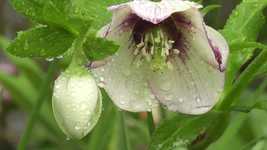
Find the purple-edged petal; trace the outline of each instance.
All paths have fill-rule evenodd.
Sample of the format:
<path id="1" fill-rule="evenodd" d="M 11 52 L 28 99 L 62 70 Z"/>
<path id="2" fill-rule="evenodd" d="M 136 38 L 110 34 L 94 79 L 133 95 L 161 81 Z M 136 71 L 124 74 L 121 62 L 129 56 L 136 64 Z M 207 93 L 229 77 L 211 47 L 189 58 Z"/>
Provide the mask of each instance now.
<path id="1" fill-rule="evenodd" d="M 215 59 L 216 57 L 217 61 L 221 61 L 221 62 L 220 66 L 219 66 L 222 71 L 224 71 L 226 67 L 228 55 L 229 55 L 229 47 L 225 39 L 219 32 L 212 28 L 208 26 L 206 26 L 206 29 L 210 44 L 212 47 L 215 54 Z"/>
<path id="2" fill-rule="evenodd" d="M 160 72 L 151 73 L 151 79 L 149 84 L 153 94 L 156 95 L 156 98 L 171 111 L 176 111 L 187 114 L 202 114 L 208 112 L 216 103 L 219 99 L 220 94 L 224 86 L 224 73 L 221 67 L 225 65 L 228 48 L 226 43 L 222 36 L 209 27 L 204 24 L 202 17 L 198 10 L 194 9 L 191 9 L 179 14 L 174 15 L 173 18 L 176 22 L 176 28 L 182 32 L 182 45 L 181 50 L 182 54 L 179 56 L 172 57 L 168 60 L 172 65 L 172 69 L 168 68 Z M 213 49 L 216 45 L 217 49 Z"/>
<path id="3" fill-rule="evenodd" d="M 122 8 L 113 11 L 113 14 L 111 23 L 107 25 L 100 30 L 98 34 L 101 37 L 106 38 L 111 40 L 117 42 L 117 44 L 124 44 L 125 40 L 129 41 L 132 32 L 132 28 L 129 25 L 127 21 L 131 15 L 131 10 L 125 7 L 120 7 Z"/>
<path id="4" fill-rule="evenodd" d="M 191 51 L 187 53 L 187 58 L 185 61 L 178 57 L 172 58 L 170 61 L 173 66 L 172 69 L 167 68 L 161 72 L 156 72 L 151 75 L 151 79 L 149 84 L 152 91 L 156 98 L 171 111 L 176 111 L 187 114 L 202 114 L 208 112 L 216 103 L 219 99 L 220 93 L 222 91 L 224 84 L 224 74 L 217 69 L 204 62 L 202 58 L 198 54 L 193 52 L 192 47 L 189 47 Z"/>
<path id="5" fill-rule="evenodd" d="M 229 49 L 226 41 L 222 36 L 222 35 L 210 27 L 206 26 L 203 21 L 203 18 L 201 14 L 198 10 L 194 9 L 190 9 L 182 13 L 183 19 L 180 18 L 182 17 L 177 18 L 173 17 L 176 21 L 177 29 L 181 29 L 186 45 L 190 45 L 193 49 L 194 53 L 198 53 L 199 57 L 200 57 L 207 63 L 211 65 L 219 70 L 223 72 L 225 69 L 226 60 L 229 52 Z M 182 25 L 186 23 L 188 24 L 186 25 Z"/>
<path id="6" fill-rule="evenodd" d="M 133 14 L 135 14 L 144 20 L 157 24 L 161 22 L 172 15 L 174 13 L 178 12 L 182 12 L 192 8 L 201 8 L 202 6 L 193 2 L 178 0 L 163 0 L 159 2 L 153 2 L 149 0 L 134 0 L 134 1 L 123 4 L 110 7 L 109 10 L 114 11 L 118 11 L 118 10 L 127 8 L 130 9 Z"/>

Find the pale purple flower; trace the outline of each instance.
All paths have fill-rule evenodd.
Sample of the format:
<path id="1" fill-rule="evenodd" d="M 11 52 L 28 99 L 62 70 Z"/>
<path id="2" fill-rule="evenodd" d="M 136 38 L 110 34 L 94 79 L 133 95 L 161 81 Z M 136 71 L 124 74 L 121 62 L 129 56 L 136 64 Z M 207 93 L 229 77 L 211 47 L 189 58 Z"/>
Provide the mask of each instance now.
<path id="1" fill-rule="evenodd" d="M 199 10 L 202 6 L 193 2 L 178 0 L 163 0 L 160 2 L 154 2 L 147 0 L 135 0 L 130 2 L 110 7 L 109 9 L 113 14 L 112 22 L 103 28 L 100 32 L 100 36 L 116 42 L 121 46 L 115 55 L 101 62 L 92 62 L 92 71 L 97 78 L 100 84 L 107 92 L 116 105 L 122 109 L 134 112 L 149 111 L 159 103 L 165 106 L 171 111 L 175 111 L 187 114 L 202 114 L 207 112 L 215 105 L 219 98 L 224 86 L 225 74 L 225 68 L 229 49 L 227 43 L 220 33 L 208 26 L 203 22 L 203 18 Z"/>

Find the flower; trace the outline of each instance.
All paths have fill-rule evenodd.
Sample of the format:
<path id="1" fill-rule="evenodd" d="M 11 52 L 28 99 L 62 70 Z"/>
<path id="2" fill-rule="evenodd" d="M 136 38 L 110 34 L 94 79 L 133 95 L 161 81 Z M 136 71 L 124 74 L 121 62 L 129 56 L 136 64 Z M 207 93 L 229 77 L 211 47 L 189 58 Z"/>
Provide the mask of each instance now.
<path id="1" fill-rule="evenodd" d="M 225 75 L 224 73 L 229 50 L 227 43 L 221 34 L 204 23 L 202 16 L 198 9 L 202 6 L 193 2 L 178 0 L 163 0 L 159 2 L 154 2 L 147 0 L 136 0 L 122 4 L 109 7 L 109 9 L 113 14 L 112 22 L 101 29 L 99 33 L 100 36 L 116 42 L 121 46 L 116 54 L 100 62 L 91 62 L 92 72 L 107 92 L 116 105 L 122 109 L 134 112 L 149 111 L 159 103 L 167 107 L 170 111 L 174 111 L 187 114 L 202 114 L 208 112 L 216 103 L 224 86 Z"/>
<path id="2" fill-rule="evenodd" d="M 52 101 L 54 114 L 56 120 L 58 124 L 64 133 L 70 138 L 80 139 L 87 135 L 92 129 L 96 124 L 101 114 L 102 108 L 102 99 L 101 94 L 98 89 L 97 85 L 93 77 L 88 72 L 85 68 L 76 68 L 70 70 L 71 66 L 67 71 L 60 75 L 55 82 L 54 92 Z"/>

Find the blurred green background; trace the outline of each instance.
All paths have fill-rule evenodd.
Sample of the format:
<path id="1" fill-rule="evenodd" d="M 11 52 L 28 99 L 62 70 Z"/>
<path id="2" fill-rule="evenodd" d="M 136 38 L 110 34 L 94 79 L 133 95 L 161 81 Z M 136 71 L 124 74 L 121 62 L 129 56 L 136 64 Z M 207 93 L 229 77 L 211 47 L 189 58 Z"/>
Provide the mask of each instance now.
<path id="1" fill-rule="evenodd" d="M 9 55 L 0 46 L 0 150 L 11 150 L 15 149 L 26 126 L 27 119 L 38 96 L 38 92 L 40 89 L 40 84 L 44 79 L 49 61 L 35 60 L 17 58 Z M 110 100 L 105 96 L 104 101 L 104 110 L 99 122 L 93 132 L 81 141 L 70 140 L 65 137 L 59 129 L 54 120 L 51 108 L 51 100 L 47 98 L 40 114 L 38 122 L 34 126 L 27 149 L 32 150 L 46 150 L 50 149 L 61 150 L 77 150 L 81 149 L 98 150 L 116 150 L 120 149 L 121 141 L 123 141 L 121 122 L 118 108 L 114 107 Z M 246 90 L 242 95 L 240 99 L 240 107 L 234 108 L 231 113 L 231 120 L 229 125 L 223 135 L 214 143 L 209 146 L 208 150 L 262 150 L 267 149 L 267 107 L 262 109 L 254 109 L 248 112 L 245 107 L 250 101 L 259 100 L 267 101 L 267 77 L 266 72 L 260 74 Z M 15 37 L 17 32 L 28 28 L 32 25 L 25 18 L 15 12 L 9 4 L 8 0 L 0 0 L 0 42 L 3 47 L 11 40 Z M 126 113 L 126 123 L 130 144 L 133 150 L 143 150 L 147 149 L 150 139 L 149 132 L 146 121 L 147 113 Z M 220 30 L 224 25 L 230 13 L 240 1 L 238 0 L 204 0 L 203 5 L 218 4 L 222 6 L 210 12 L 205 18 L 207 24 Z M 258 41 L 267 44 L 267 23 L 259 36 Z M 249 61 L 241 67 L 240 72 L 247 67 Z M 58 74 L 62 67 L 58 66 Z M 162 119 L 168 119 L 168 115 Z M 175 115 L 179 114 L 171 114 L 170 116 Z"/>

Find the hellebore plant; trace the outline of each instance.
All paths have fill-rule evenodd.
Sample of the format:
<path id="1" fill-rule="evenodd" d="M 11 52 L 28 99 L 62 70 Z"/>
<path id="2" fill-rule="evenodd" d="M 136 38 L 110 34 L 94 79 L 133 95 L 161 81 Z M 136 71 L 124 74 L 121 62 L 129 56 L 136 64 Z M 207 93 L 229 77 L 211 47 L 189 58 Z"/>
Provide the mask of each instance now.
<path id="1" fill-rule="evenodd" d="M 88 146 L 92 149 L 98 149 L 101 142 L 101 149 L 113 148 L 126 150 L 129 144 L 136 147 L 143 143 L 151 142 L 148 149 L 154 150 L 179 149 L 184 146 L 190 149 L 205 149 L 225 132 L 226 127 L 244 122 L 247 118 L 256 114 L 247 112 L 266 110 L 264 90 L 265 83 L 258 89 L 246 90 L 253 80 L 266 74 L 266 45 L 256 42 L 264 34 L 259 34 L 265 26 L 263 11 L 267 6 L 267 0 L 242 0 L 230 16 L 222 30 L 224 37 L 218 32 L 204 23 L 203 17 L 199 9 L 203 7 L 197 3 L 184 0 L 134 0 L 107 8 L 113 15 L 111 22 L 103 27 L 103 23 L 111 17 L 105 12 L 106 7 L 113 3 L 126 0 L 48 0 L 44 1 L 32 0 L 10 0 L 11 3 L 16 10 L 35 23 L 33 27 L 28 30 L 19 33 L 15 40 L 8 45 L 0 39 L 0 46 L 5 47 L 10 54 L 20 57 L 43 58 L 57 64 L 69 64 L 69 58 L 72 62 L 62 74 L 56 79 L 53 91 L 52 106 L 56 121 L 61 129 L 69 138 L 80 139 L 84 137 L 94 128 L 100 117 L 102 110 L 102 98 L 99 87 L 103 88 L 114 103 L 123 110 L 134 112 L 150 112 L 147 120 L 151 138 L 146 138 L 147 133 L 143 130 L 144 126 L 137 127 L 129 132 L 135 133 L 145 140 L 134 144 L 136 139 L 127 140 L 128 133 L 125 129 L 124 115 L 111 107 L 106 105 L 102 121 L 95 131 L 89 138 Z M 1 83 L 14 97 L 14 103 L 21 107 L 31 111 L 26 129 L 22 136 L 18 147 L 22 150 L 26 149 L 32 133 L 34 124 L 39 120 L 49 132 L 57 138 L 61 136 L 50 117 L 44 101 L 51 98 L 51 86 L 55 72 L 59 69 L 59 65 L 51 64 L 46 74 L 31 60 L 17 58 L 12 56 L 11 59 L 18 68 L 19 72 L 18 77 L 10 76 L 0 72 Z M 153 115 L 159 112 L 160 105 L 169 111 L 183 113 L 173 117 L 167 115 L 155 131 L 151 114 L 155 118 L 162 115 Z M 255 139 L 241 140 L 249 148 L 264 141 L 256 135 Z M 127 115 L 128 123 L 135 124 L 136 116 Z M 218 5 L 210 5 L 201 10 L 204 14 Z M 231 48 L 226 74 L 226 64 L 229 52 L 228 44 L 225 39 L 226 38 Z M 222 102 L 216 106 L 216 111 L 208 113 L 216 104 L 220 98 Z M 244 71 L 240 72 L 241 65 L 245 63 L 250 60 Z M 53 139 L 44 141 L 60 143 L 64 144 L 64 141 L 58 141 Z M 232 116 L 239 119 L 233 125 L 231 121 Z M 231 111 L 241 111 L 249 114 L 233 113 Z M 226 142 L 217 142 L 210 147 L 219 145 Z M 121 120 L 118 125 L 113 123 L 117 119 Z M 102 138 L 102 133 L 112 138 Z M 83 144 L 79 142 L 77 146 L 83 148 Z M 68 141 L 67 146 L 76 144 Z M 244 93 L 248 98 L 240 97 Z M 238 146 L 244 147 L 239 142 Z M 219 139 L 225 141 L 224 137 Z M 25 90 L 25 86 L 30 88 Z"/>
<path id="2" fill-rule="evenodd" d="M 116 105 L 122 109 L 134 112 L 150 111 L 159 103 L 165 106 L 170 110 L 187 114 L 202 114 L 208 112 L 217 102 L 224 86 L 224 73 L 229 49 L 227 43 L 220 33 L 205 24 L 202 16 L 198 9 L 202 6 L 193 2 L 178 0 L 163 0 L 159 2 L 154 2 L 147 0 L 134 0 L 134 1 L 110 7 L 109 9 L 113 14 L 112 22 L 104 27 L 99 33 L 100 36 L 116 42 L 121 46 L 116 54 L 102 61 L 96 61 L 91 63 L 92 71 L 100 83 L 107 92 Z"/>
<path id="3" fill-rule="evenodd" d="M 109 9 L 113 14 L 112 22 L 104 27 L 99 32 L 99 36 L 115 42 L 120 46 L 120 49 L 112 56 L 100 61 L 94 61 L 90 63 L 91 72 L 96 77 L 97 83 L 93 77 L 83 65 L 86 59 L 81 55 L 74 55 L 72 62 L 68 69 L 56 80 L 55 85 L 53 99 L 53 108 L 55 117 L 59 125 L 63 131 L 68 137 L 80 139 L 88 134 L 97 122 L 101 113 L 102 104 L 101 95 L 97 86 L 103 87 L 114 102 L 120 108 L 129 111 L 136 112 L 151 111 L 160 104 L 166 106 L 168 110 L 188 114 L 202 114 L 208 112 L 216 103 L 224 86 L 224 74 L 228 51 L 228 46 L 224 38 L 216 31 L 204 24 L 202 16 L 198 9 L 202 6 L 192 2 L 179 0 L 165 0 L 158 2 L 154 2 L 147 0 L 136 0 L 134 1 L 110 7 Z"/>

